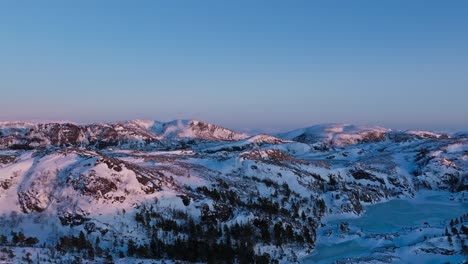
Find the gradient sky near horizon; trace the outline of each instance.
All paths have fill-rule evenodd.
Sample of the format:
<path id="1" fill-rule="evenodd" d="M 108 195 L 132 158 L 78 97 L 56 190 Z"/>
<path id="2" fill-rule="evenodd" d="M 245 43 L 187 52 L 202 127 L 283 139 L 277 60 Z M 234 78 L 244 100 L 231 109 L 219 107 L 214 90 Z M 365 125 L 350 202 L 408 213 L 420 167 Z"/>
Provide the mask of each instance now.
<path id="1" fill-rule="evenodd" d="M 375 125 L 403 129 L 468 130 L 468 1 L 409 1 L 405 0 L 307 1 L 210 1 L 206 0 L 196 1 L 112 1 L 0 0 L 0 119 L 63 119 L 81 122 L 107 121 L 140 118 L 166 121 L 181 118 L 196 118 L 239 129 L 254 128 L 279 131 L 322 123 L 340 122 Z"/>

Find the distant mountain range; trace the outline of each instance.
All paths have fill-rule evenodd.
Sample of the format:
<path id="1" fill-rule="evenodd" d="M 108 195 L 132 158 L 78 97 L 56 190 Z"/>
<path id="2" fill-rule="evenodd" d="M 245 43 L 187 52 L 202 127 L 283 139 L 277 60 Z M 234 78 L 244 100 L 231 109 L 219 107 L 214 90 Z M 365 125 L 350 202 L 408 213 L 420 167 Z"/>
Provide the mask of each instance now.
<path id="1" fill-rule="evenodd" d="M 198 120 L 176 120 L 169 122 L 133 120 L 121 122 L 77 125 L 69 122 L 0 122 L 0 247 L 5 247 L 0 256 L 0 261 L 54 263 L 62 261 L 134 263 L 138 259 L 144 263 L 175 261 L 219 263 L 295 263 L 314 252 L 320 235 L 318 231 L 330 218 L 345 214 L 362 215 L 368 205 L 402 197 L 413 197 L 422 190 L 452 192 L 455 201 L 468 203 L 468 137 L 466 133 L 442 134 L 425 131 L 396 131 L 385 128 L 339 124 L 317 125 L 285 133 L 250 135 Z M 421 241 L 412 245 L 421 254 L 447 254 L 460 257 L 467 253 L 461 244 L 447 245 L 443 243 L 431 246 Z M 462 230 L 467 224 L 462 216 L 457 228 L 460 243 L 467 238 Z M 435 234 L 443 240 L 446 235 L 443 225 Z M 422 248 L 443 248 L 447 250 L 418 250 Z M 369 263 L 376 263 L 377 259 L 369 259 Z M 395 254 L 389 249 L 386 254 Z"/>
<path id="2" fill-rule="evenodd" d="M 250 135 L 198 120 L 176 120 L 168 122 L 164 122 L 145 120 L 133 120 L 120 122 L 78 125 L 74 123 L 64 122 L 37 123 L 21 122 L 0 122 L 0 135 L 2 139 L 0 147 L 7 148 L 31 148 L 41 146 L 71 146 L 94 145 L 98 147 L 107 147 L 111 145 L 125 146 L 129 147 L 133 144 L 141 145 L 156 146 L 163 141 L 183 141 L 189 140 L 212 141 L 237 141 L 247 139 Z M 429 131 L 394 131 L 380 127 L 359 126 L 344 124 L 327 124 L 325 125 L 317 125 L 288 132 L 270 135 L 282 139 L 311 144 L 322 143 L 332 146 L 346 146 L 360 143 L 377 142 L 385 140 L 407 140 L 417 138 L 436 138 L 454 136 L 452 137 L 464 136 L 465 132 L 451 135 L 434 133 Z"/>

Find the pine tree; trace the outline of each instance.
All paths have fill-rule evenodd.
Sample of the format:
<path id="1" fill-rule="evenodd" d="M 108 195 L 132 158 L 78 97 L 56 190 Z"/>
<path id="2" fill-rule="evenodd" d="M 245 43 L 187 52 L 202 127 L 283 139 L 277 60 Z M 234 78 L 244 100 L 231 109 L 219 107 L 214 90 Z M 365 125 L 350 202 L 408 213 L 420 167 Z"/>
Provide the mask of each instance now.
<path id="1" fill-rule="evenodd" d="M 129 239 L 127 246 L 127 256 L 132 257 L 135 255 L 136 247 L 134 241 L 131 239 Z"/>
<path id="2" fill-rule="evenodd" d="M 274 235 L 275 241 L 277 246 L 281 246 L 283 242 L 283 231 L 282 224 L 280 223 L 276 223 L 274 227 Z"/>
<path id="3" fill-rule="evenodd" d="M 313 242 L 312 238 L 310 234 L 310 232 L 308 228 L 304 226 L 303 229 L 303 234 L 304 238 L 307 243 L 312 244 Z"/>
<path id="4" fill-rule="evenodd" d="M 18 238 L 18 234 L 15 232 L 11 232 L 12 238 L 12 244 L 15 245 L 17 244 L 19 240 Z"/>
<path id="5" fill-rule="evenodd" d="M 105 263 L 108 264 L 114 263 L 113 260 L 113 259 L 112 255 L 108 253 L 105 259 Z"/>
<path id="6" fill-rule="evenodd" d="M 89 247 L 88 250 L 88 257 L 90 260 L 94 260 L 95 256 L 94 248 L 93 247 Z"/>
<path id="7" fill-rule="evenodd" d="M 262 254 L 264 255 L 259 256 L 255 256 L 255 263 L 258 264 L 269 264 L 270 262 L 270 255 L 267 253 Z"/>
<path id="8" fill-rule="evenodd" d="M 19 232 L 17 237 L 18 241 L 17 243 L 22 244 L 25 240 L 26 239 L 25 235 L 21 232 Z"/>
<path id="9" fill-rule="evenodd" d="M 0 238 L 0 245 L 6 245 L 8 243 L 8 239 L 5 235 L 1 235 Z"/>
<path id="10" fill-rule="evenodd" d="M 462 225 L 461 228 L 461 233 L 465 234 L 463 235 L 468 235 L 468 227 L 467 227 L 464 225 Z"/>
<path id="11" fill-rule="evenodd" d="M 294 239 L 294 232 L 291 225 L 287 225 L 286 227 L 285 234 L 286 239 L 288 242 L 292 242 Z"/>
<path id="12" fill-rule="evenodd" d="M 77 247 L 79 251 L 80 251 L 86 248 L 87 246 L 87 241 L 83 232 L 84 231 L 80 231 L 78 239 Z"/>
<path id="13" fill-rule="evenodd" d="M 32 254 L 29 252 L 27 252 L 25 256 L 23 256 L 22 260 L 23 260 L 29 264 L 32 264 L 33 262 L 33 260 L 31 258 Z"/>
<path id="14" fill-rule="evenodd" d="M 96 255 L 100 256 L 101 255 L 103 250 L 102 249 L 100 246 L 100 240 L 99 236 L 98 236 L 95 241 L 95 251 Z"/>
<path id="15" fill-rule="evenodd" d="M 29 237 L 25 239 L 24 243 L 26 246 L 30 246 L 31 247 L 38 243 L 40 241 L 35 237 Z"/>

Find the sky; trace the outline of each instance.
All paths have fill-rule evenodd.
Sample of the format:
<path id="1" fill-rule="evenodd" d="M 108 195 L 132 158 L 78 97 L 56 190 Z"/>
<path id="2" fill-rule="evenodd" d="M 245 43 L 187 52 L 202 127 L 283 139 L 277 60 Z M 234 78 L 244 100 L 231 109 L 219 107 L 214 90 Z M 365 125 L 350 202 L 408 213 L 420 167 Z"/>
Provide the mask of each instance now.
<path id="1" fill-rule="evenodd" d="M 137 1 L 91 0 L 5 0 L 0 2 L 0 120 L 55 119 L 88 122 L 124 120 L 138 118 L 166 121 L 176 119 L 200 119 L 236 129 L 258 129 L 280 131 L 323 123 L 339 122 L 382 126 L 399 129 L 468 130 L 468 1 L 367 0 L 343 1 L 275 1 L 141 0 Z"/>

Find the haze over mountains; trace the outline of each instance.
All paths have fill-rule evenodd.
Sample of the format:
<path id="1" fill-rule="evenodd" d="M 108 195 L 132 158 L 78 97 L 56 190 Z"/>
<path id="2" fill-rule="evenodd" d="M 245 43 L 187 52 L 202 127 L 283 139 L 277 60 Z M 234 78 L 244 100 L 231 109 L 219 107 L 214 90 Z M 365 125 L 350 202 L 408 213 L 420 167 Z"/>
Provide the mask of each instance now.
<path id="1" fill-rule="evenodd" d="M 315 255 L 324 241 L 350 241 L 359 237 L 374 244 L 383 239 L 392 245 L 345 260 L 354 263 L 378 263 L 407 262 L 419 257 L 440 257 L 455 261 L 464 259 L 468 251 L 466 247 L 468 212 L 468 139 L 466 133 L 443 134 L 426 131 L 397 131 L 379 127 L 338 124 L 317 125 L 285 133 L 250 135 L 198 120 L 176 120 L 169 122 L 132 120 L 119 122 L 94 124 L 6 122 L 0 123 L 0 243 L 5 249 L 0 255 L 1 260 L 13 262 L 34 260 L 43 263 L 59 263 L 63 261 L 132 263 L 136 261 L 175 261 L 225 263 L 292 263 L 304 261 L 308 255 Z M 417 198 L 428 192 L 442 198 L 445 206 L 453 208 L 457 221 L 427 219 L 392 233 L 369 234 L 342 221 L 337 228 L 326 224 L 332 219 L 365 214 L 367 206 L 392 200 Z"/>

